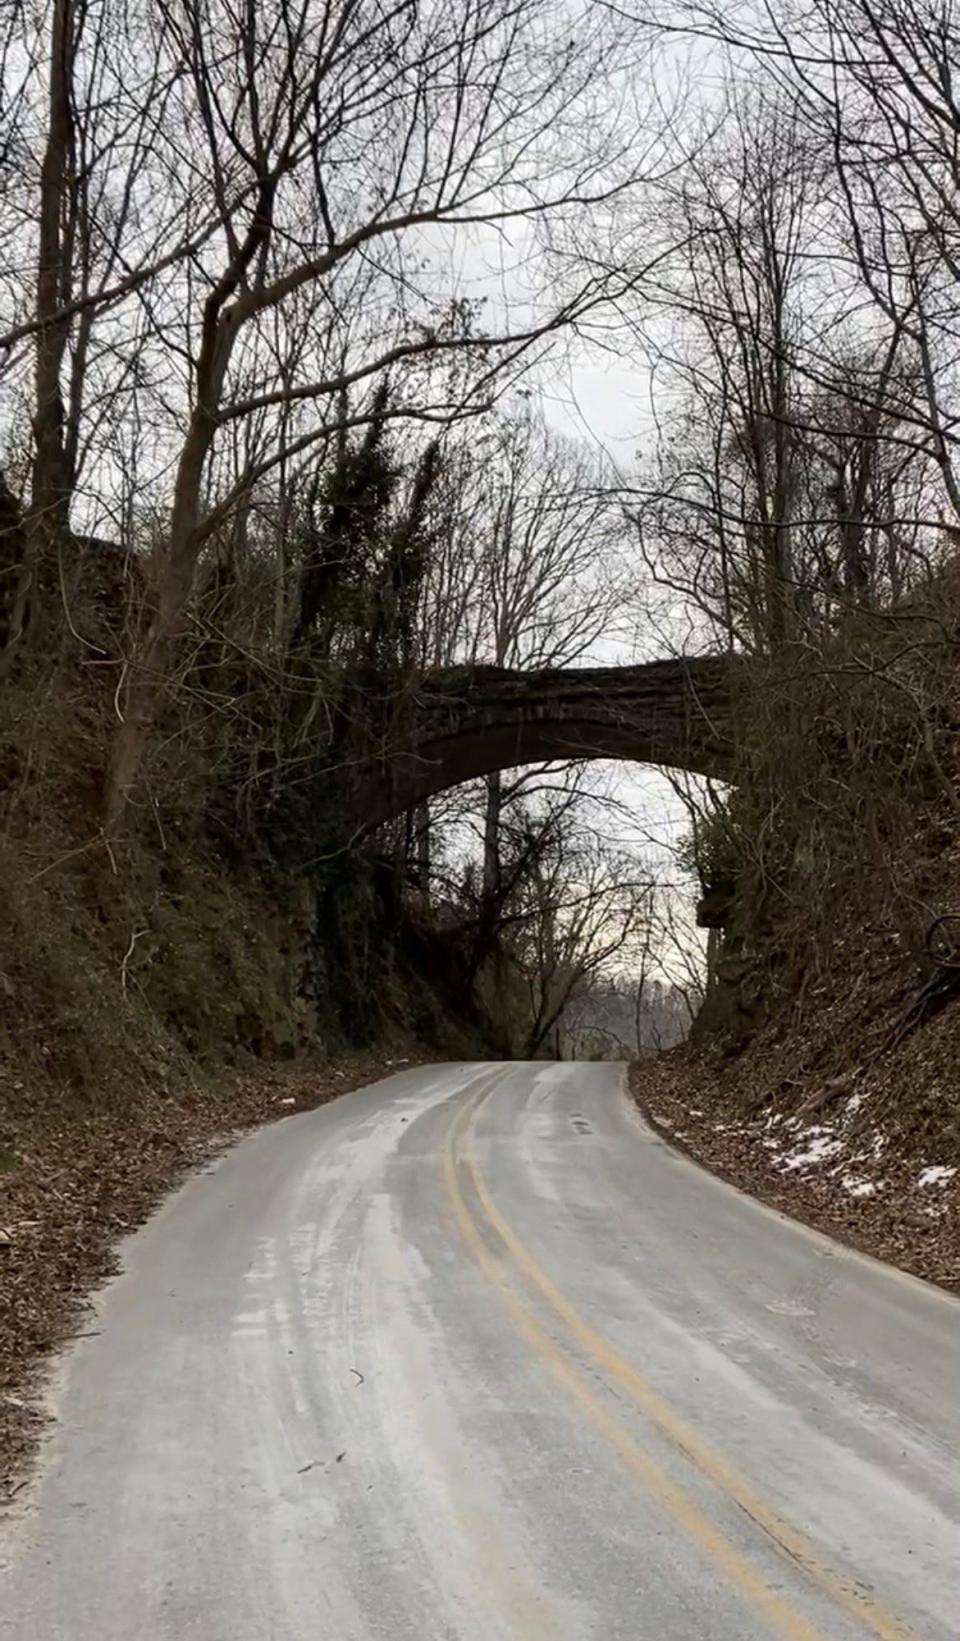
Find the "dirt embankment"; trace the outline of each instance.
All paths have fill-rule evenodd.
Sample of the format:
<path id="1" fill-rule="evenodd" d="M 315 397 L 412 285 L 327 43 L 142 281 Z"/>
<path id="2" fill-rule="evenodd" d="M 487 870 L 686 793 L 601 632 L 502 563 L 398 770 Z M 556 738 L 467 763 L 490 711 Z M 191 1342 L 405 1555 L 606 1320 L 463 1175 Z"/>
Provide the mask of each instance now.
<path id="1" fill-rule="evenodd" d="M 711 982 L 695 1031 L 704 1056 L 683 1055 L 636 1073 L 646 1108 L 701 1159 L 773 1203 L 946 1286 L 960 1287 L 960 744 L 956 730 L 960 683 L 960 564 L 953 543 L 909 594 L 844 604 L 803 626 L 803 637 L 745 668 L 735 721 L 737 779 L 725 795 L 714 792 L 693 830 L 690 857 L 702 890 L 698 916 L 714 932 Z"/>
<path id="2" fill-rule="evenodd" d="M 747 1055 L 732 1064 L 682 1049 L 631 1068 L 631 1089 L 646 1118 L 670 1141 L 716 1173 L 770 1205 L 852 1245 L 955 1292 L 960 1292 L 960 1077 L 960 1017 L 945 1015 L 871 1073 L 849 1073 L 787 1091 L 779 1088 L 769 1062 Z"/>
<path id="3" fill-rule="evenodd" d="M 242 1075 L 232 1081 L 169 1093 L 138 1092 L 135 1123 L 127 1107 L 113 1103 L 46 1121 L 23 1122 L 16 1161 L 0 1178 L 0 1498 L 18 1487 L 21 1471 L 44 1426 L 40 1398 L 43 1360 L 60 1344 L 84 1330 L 85 1296 L 117 1267 L 116 1241 L 143 1221 L 185 1172 L 203 1162 L 250 1127 L 317 1106 L 424 1057 L 409 1049 L 348 1056 Z"/>

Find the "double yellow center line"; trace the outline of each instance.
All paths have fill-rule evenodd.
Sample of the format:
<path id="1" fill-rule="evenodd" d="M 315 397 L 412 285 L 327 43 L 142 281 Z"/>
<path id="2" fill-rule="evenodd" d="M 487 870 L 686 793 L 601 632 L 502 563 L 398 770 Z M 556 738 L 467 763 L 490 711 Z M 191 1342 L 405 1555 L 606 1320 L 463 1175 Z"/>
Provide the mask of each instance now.
<path id="1" fill-rule="evenodd" d="M 467 1247 L 518 1329 L 553 1377 L 577 1402 L 629 1470 L 662 1505 L 738 1591 L 790 1641 L 833 1641 L 800 1613 L 706 1515 L 694 1498 L 661 1467 L 614 1417 L 568 1353 L 539 1320 L 527 1294 L 530 1290 L 560 1322 L 570 1340 L 597 1365 L 604 1377 L 628 1394 L 635 1407 L 690 1463 L 744 1513 L 788 1562 L 878 1641 L 918 1641 L 915 1634 L 824 1561 L 814 1544 L 800 1531 L 782 1519 L 741 1475 L 671 1408 L 662 1395 L 585 1320 L 537 1262 L 497 1206 L 486 1183 L 476 1155 L 475 1127 L 480 1108 L 509 1073 L 498 1072 L 459 1106 L 448 1128 L 442 1161 L 445 1188 Z M 504 1258 L 495 1256 L 487 1242 L 491 1235 Z M 474 1200 L 470 1206 L 462 1188 L 467 1182 Z"/>

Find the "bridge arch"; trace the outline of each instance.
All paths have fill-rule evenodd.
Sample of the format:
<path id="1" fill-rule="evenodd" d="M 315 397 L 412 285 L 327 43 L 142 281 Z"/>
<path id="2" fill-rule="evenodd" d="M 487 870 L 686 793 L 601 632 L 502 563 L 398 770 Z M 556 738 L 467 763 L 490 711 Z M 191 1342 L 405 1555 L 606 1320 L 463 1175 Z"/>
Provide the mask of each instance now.
<path id="1" fill-rule="evenodd" d="M 522 671 L 481 666 L 448 669 L 425 674 L 418 684 L 410 738 L 402 753 L 362 782 L 360 801 L 364 825 L 370 829 L 449 788 L 502 769 L 554 759 L 611 758 L 666 766 L 720 779 L 731 778 L 731 684 L 729 659 L 714 656 L 672 659 L 621 667 Z"/>

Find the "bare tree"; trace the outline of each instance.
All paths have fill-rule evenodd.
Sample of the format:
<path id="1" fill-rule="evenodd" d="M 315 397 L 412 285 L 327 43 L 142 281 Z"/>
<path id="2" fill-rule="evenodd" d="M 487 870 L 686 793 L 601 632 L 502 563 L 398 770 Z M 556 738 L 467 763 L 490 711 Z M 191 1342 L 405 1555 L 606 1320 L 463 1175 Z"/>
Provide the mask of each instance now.
<path id="1" fill-rule="evenodd" d="M 536 407 L 527 401 L 497 417 L 468 445 L 455 446 L 448 457 L 449 504 L 424 598 L 424 661 L 442 664 L 457 662 L 506 667 L 568 667 L 606 647 L 608 653 L 626 633 L 629 577 L 624 547 L 626 534 L 619 509 L 609 498 L 609 478 L 604 461 L 575 441 L 548 428 Z M 501 873 L 500 834 L 503 811 L 544 780 L 544 772 L 539 767 L 507 778 L 499 771 L 486 778 L 483 797 L 483 879 L 491 904 L 496 900 Z"/>
<path id="2" fill-rule="evenodd" d="M 28 512 L 28 554 L 10 627 L 14 645 L 21 639 L 39 566 L 69 518 L 82 458 L 100 494 L 117 480 L 118 436 L 138 492 L 152 492 L 168 521 L 155 556 L 152 615 L 126 666 L 110 789 L 113 820 L 124 808 L 189 618 L 199 563 L 219 530 L 265 478 L 369 419 L 378 379 L 393 372 L 395 416 L 441 422 L 488 403 L 501 372 L 520 367 L 557 328 L 589 310 L 609 282 L 556 257 L 635 180 L 624 98 L 605 96 L 628 28 L 571 14 L 554 0 L 458 0 L 456 5 L 402 3 L 373 11 L 359 0 L 276 0 L 237 7 L 222 0 L 145 0 L 120 22 L 107 0 L 58 0 L 38 24 L 19 6 L 5 35 L 7 72 L 15 83 L 2 136 L 15 146 L 24 122 L 46 157 L 34 177 L 27 148 L 11 199 L 23 223 L 37 215 L 40 277 L 33 293 L 15 271 L 17 212 L 9 216 L 2 281 L 8 392 L 23 389 L 24 348 L 34 348 L 34 457 Z M 497 303 L 484 314 L 458 289 L 451 259 L 472 260 L 480 275 L 492 241 L 515 266 Z M 245 453 L 231 481 L 223 483 L 224 449 Z M 444 356 L 471 357 L 473 368 L 457 373 L 442 366 Z M 542 277 L 529 282 L 537 247 Z"/>
<path id="3" fill-rule="evenodd" d="M 138 344 L 107 318 L 115 304 L 151 274 L 185 256 L 196 238 L 187 200 L 180 198 L 180 216 L 170 213 L 166 190 L 159 188 L 160 137 L 170 104 L 171 68 L 148 50 L 137 53 L 127 29 L 149 40 L 148 8 L 132 5 L 125 20 L 100 0 L 55 0 L 35 12 L 17 3 L 10 8 L 0 49 L 4 97 L 0 101 L 0 143 L 5 163 L 0 169 L 0 380 L 10 421 L 28 411 L 32 440 L 23 511 L 25 549 L 15 587 L 8 592 L 4 667 L 9 667 L 33 611 L 38 571 L 65 540 L 76 490 L 89 459 L 96 430 L 112 412 Z M 31 255 L 36 265 L 33 279 L 23 274 Z M 214 227 L 208 216 L 200 234 Z"/>
<path id="4" fill-rule="evenodd" d="M 712 103 L 679 171 L 665 183 L 665 211 L 674 248 L 659 267 L 660 314 L 643 322 L 642 339 L 652 363 L 656 435 L 627 494 L 648 581 L 649 614 L 661 609 L 675 634 L 683 611 L 695 642 L 766 654 L 834 629 L 847 611 L 901 595 L 937 556 L 939 467 L 933 438 L 917 429 L 923 418 L 923 359 L 901 316 L 878 313 L 848 258 L 837 253 L 846 231 L 831 155 L 785 88 L 732 81 L 721 104 Z"/>
<path id="5" fill-rule="evenodd" d="M 774 6 L 754 15 L 728 12 L 696 0 L 679 8 L 670 24 L 650 23 L 660 37 L 686 36 L 720 50 L 732 76 L 788 110 L 808 152 L 819 156 L 818 229 L 805 254 L 818 264 L 818 312 L 810 349 L 794 346 L 794 362 L 820 389 L 835 387 L 825 343 L 843 324 L 847 358 L 871 359 L 872 370 L 844 385 L 862 417 L 896 415 L 895 430 L 888 422 L 873 435 L 935 467 L 936 483 L 926 482 L 915 514 L 905 509 L 901 523 L 920 522 L 930 534 L 944 518 L 955 518 L 960 497 L 955 470 L 956 337 L 954 320 L 958 268 L 958 111 L 953 74 L 960 38 L 951 7 L 936 5 L 925 10 L 903 0 L 876 7 L 867 0 L 815 0 L 810 7 Z"/>
<path id="6" fill-rule="evenodd" d="M 533 1059 L 558 1032 L 565 1013 L 587 981 L 621 959 L 629 943 L 639 941 L 650 912 L 651 880 L 636 861 L 619 858 L 607 846 L 569 826 L 555 830 L 549 848 L 540 852 L 533 869 L 521 887 L 520 900 L 525 916 L 517 922 L 510 944 L 511 957 L 521 973 L 527 998 L 526 1019 L 519 1055 Z"/>

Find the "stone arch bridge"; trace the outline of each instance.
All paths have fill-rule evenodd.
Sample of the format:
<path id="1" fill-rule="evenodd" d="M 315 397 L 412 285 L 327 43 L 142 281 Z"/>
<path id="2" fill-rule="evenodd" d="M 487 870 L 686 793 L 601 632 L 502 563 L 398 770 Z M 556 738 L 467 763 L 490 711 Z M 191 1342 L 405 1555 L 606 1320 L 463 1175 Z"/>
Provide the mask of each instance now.
<path id="1" fill-rule="evenodd" d="M 555 759 L 620 759 L 665 766 L 723 780 L 732 776 L 730 659 L 713 656 L 672 659 L 620 667 L 523 671 L 480 666 L 445 669 L 423 675 L 416 688 L 411 732 L 402 751 L 359 780 L 359 813 L 366 831 L 452 787 L 498 770 Z"/>

